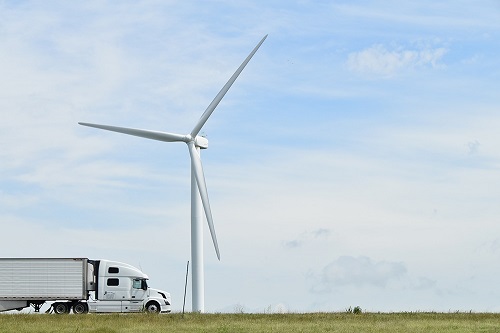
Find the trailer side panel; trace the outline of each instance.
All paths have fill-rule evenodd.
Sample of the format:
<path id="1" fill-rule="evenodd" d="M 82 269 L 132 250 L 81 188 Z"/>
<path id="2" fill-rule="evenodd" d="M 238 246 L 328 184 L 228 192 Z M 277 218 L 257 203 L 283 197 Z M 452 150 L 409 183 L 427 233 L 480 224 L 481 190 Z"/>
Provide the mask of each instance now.
<path id="1" fill-rule="evenodd" d="M 87 298 L 87 258 L 0 258 L 0 300 L 78 300 Z"/>

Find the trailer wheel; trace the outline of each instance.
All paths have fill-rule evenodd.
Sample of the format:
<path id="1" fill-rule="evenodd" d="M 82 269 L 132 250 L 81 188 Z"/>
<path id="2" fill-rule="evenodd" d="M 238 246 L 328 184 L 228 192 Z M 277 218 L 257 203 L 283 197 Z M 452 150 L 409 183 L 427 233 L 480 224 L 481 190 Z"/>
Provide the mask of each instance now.
<path id="1" fill-rule="evenodd" d="M 89 309 L 87 304 L 82 302 L 78 302 L 74 304 L 72 308 L 74 314 L 85 314 L 87 313 Z"/>
<path id="2" fill-rule="evenodd" d="M 161 309 L 159 304 L 158 303 L 154 301 L 151 301 L 146 304 L 145 311 L 149 313 L 159 313 Z"/>
<path id="3" fill-rule="evenodd" d="M 57 314 L 65 314 L 69 313 L 70 309 L 68 303 L 54 303 L 53 306 L 54 312 Z"/>

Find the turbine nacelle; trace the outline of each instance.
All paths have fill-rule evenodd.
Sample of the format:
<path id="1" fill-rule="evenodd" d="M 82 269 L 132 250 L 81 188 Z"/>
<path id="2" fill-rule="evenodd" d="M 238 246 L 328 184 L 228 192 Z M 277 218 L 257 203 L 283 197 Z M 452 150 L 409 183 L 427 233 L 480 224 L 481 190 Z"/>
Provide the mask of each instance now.
<path id="1" fill-rule="evenodd" d="M 208 147 L 208 139 L 202 136 L 196 136 L 194 140 L 195 144 L 195 146 L 200 148 L 201 149 L 207 149 Z"/>

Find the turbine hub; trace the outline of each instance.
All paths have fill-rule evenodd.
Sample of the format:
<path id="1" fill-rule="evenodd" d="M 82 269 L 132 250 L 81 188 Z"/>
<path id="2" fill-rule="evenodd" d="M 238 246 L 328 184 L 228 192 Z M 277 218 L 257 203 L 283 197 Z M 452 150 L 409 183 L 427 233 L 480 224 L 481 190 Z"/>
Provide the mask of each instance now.
<path id="1" fill-rule="evenodd" d="M 196 136 L 194 142 L 195 140 L 195 145 L 201 149 L 207 149 L 208 147 L 208 139 L 207 139 L 204 137 L 200 136 Z"/>

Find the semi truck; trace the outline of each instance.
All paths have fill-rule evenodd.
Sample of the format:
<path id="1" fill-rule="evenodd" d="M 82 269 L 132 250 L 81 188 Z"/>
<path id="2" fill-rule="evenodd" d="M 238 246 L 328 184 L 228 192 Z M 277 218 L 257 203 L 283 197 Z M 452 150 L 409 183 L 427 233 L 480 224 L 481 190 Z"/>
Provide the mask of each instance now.
<path id="1" fill-rule="evenodd" d="M 77 314 L 109 312 L 138 312 L 143 311 L 159 313 L 171 312 L 171 298 L 168 292 L 150 288 L 147 282 L 148 276 L 138 269 L 128 264 L 109 260 L 93 260 L 86 258 L 0 258 L 0 312 L 17 309 L 21 310 L 30 306 L 34 308 L 35 312 L 39 312 L 43 304 L 51 302 L 49 310 L 57 314 L 73 313 Z"/>

